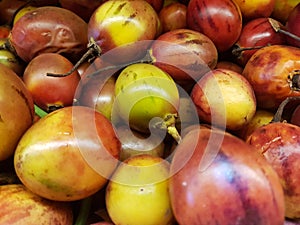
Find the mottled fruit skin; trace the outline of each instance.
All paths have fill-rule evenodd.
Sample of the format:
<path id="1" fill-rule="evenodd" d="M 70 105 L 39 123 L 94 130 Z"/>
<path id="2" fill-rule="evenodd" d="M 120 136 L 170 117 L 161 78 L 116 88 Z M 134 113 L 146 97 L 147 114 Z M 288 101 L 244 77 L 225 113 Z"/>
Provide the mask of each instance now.
<path id="1" fill-rule="evenodd" d="M 18 56 L 26 62 L 28 62 L 37 55 L 47 52 L 53 52 L 62 54 L 75 60 L 78 59 L 85 50 L 88 42 L 87 35 L 87 23 L 81 18 L 71 11 L 63 8 L 52 6 L 44 6 L 30 12 L 25 15 L 18 20 L 13 27 L 9 38 L 11 46 L 16 52 Z"/>
<path id="2" fill-rule="evenodd" d="M 268 18 L 257 18 L 250 21 L 243 26 L 240 36 L 234 47 L 238 49 L 248 48 L 255 47 L 264 47 L 268 45 L 285 44 L 285 36 L 279 33 L 274 30 L 269 22 Z M 246 50 L 239 52 L 236 56 L 237 60 L 240 65 L 244 67 L 253 54 L 258 50 L 256 49 L 252 49 Z"/>
<path id="3" fill-rule="evenodd" d="M 166 72 L 180 85 L 185 89 L 188 90 L 207 72 L 215 68 L 218 60 L 218 53 L 215 45 L 210 38 L 200 32 L 185 28 L 170 31 L 162 34 L 154 41 L 150 49 L 151 56 L 155 65 Z"/>
<path id="4" fill-rule="evenodd" d="M 32 96 L 19 76 L 10 69 L 4 65 L 0 64 L 0 116 L 1 114 L 0 121 L 0 161 L 4 160 L 12 156 L 20 138 L 33 123 L 34 115 L 34 109 L 33 100 Z"/>
<path id="5" fill-rule="evenodd" d="M 300 49 L 295 47 L 284 45 L 274 45 L 270 46 L 267 46 L 254 53 L 245 66 L 242 75 L 249 81 L 253 88 L 257 99 L 257 104 L 259 108 L 274 110 L 280 105 L 280 103 L 288 97 L 295 96 L 299 96 L 300 92 L 295 84 L 292 85 L 292 79 L 298 72 L 296 71 L 300 69 Z"/>
<path id="6" fill-rule="evenodd" d="M 73 213 L 72 209 L 71 204 L 63 202 L 58 202 L 45 199 L 33 193 L 27 189 L 24 185 L 20 184 L 11 184 L 9 185 L 4 185 L 0 186 L 0 205 L 1 209 L 0 214 L 0 225 L 13 225 L 22 224 L 26 225 L 32 224 L 47 225 L 51 224 L 60 225 L 73 225 Z"/>
<path id="7" fill-rule="evenodd" d="M 170 193 L 172 206 L 175 217 L 179 224 L 200 225 L 214 224 L 231 225 L 282 225 L 284 220 L 284 194 L 277 174 L 268 162 L 249 145 L 242 140 L 228 133 L 214 129 L 197 129 L 195 128 L 185 135 L 181 142 L 175 150 L 174 157 L 171 163 Z"/>
<path id="8" fill-rule="evenodd" d="M 256 98 L 252 87 L 248 81 L 240 74 L 234 71 L 227 69 L 214 69 L 206 74 L 196 83 L 191 92 L 190 96 L 196 107 L 200 121 L 202 121 L 218 127 L 222 127 L 232 131 L 240 129 L 247 124 L 248 124 L 253 117 L 256 111 Z"/>
<path id="9" fill-rule="evenodd" d="M 300 152 L 299 148 L 300 140 L 300 127 L 289 123 L 278 123 L 271 123 L 261 127 L 254 131 L 247 139 L 247 143 L 254 147 L 255 150 L 264 156 L 277 173 L 279 177 L 285 193 L 285 216 L 292 219 L 300 219 L 300 191 L 299 184 L 300 180 L 299 169 Z"/>
<path id="10" fill-rule="evenodd" d="M 229 49 L 237 40 L 241 32 L 242 28 L 242 17 L 240 9 L 234 1 L 230 0 L 190 0 L 188 4 L 187 13 L 187 25 L 190 29 L 198 31 L 208 36 L 215 44 L 219 52 L 223 52 Z"/>
<path id="11" fill-rule="evenodd" d="M 142 43 L 140 47 L 136 42 L 149 40 L 153 40 L 158 36 L 161 31 L 160 21 L 158 15 L 151 5 L 147 1 L 135 0 L 128 1 L 126 0 L 117 0 L 115 1 L 107 1 L 95 10 L 88 23 L 88 39 L 93 38 L 101 49 L 102 54 L 103 54 L 114 48 L 122 46 L 126 49 L 119 48 L 119 52 L 111 60 L 124 63 L 140 57 L 144 56 L 146 50 L 149 46 L 150 42 Z"/>
<path id="12" fill-rule="evenodd" d="M 17 175 L 23 184 L 33 192 L 47 199 L 61 201 L 73 201 L 82 199 L 95 193 L 101 189 L 106 183 L 111 174 L 117 166 L 121 145 L 109 120 L 103 115 L 90 108 L 81 106 L 71 106 L 59 109 L 38 120 L 22 137 L 16 149 L 14 157 L 14 165 Z"/>

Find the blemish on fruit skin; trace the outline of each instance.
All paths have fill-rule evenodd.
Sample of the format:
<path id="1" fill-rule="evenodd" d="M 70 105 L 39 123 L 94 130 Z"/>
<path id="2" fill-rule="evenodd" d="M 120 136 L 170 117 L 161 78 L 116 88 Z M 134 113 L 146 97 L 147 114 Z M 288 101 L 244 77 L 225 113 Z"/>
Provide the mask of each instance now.
<path id="1" fill-rule="evenodd" d="M 120 11 L 127 5 L 126 1 L 125 3 L 119 5 L 115 11 L 112 13 L 116 15 L 120 13 Z"/>
<path id="2" fill-rule="evenodd" d="M 0 122 L 3 123 L 4 123 L 4 119 L 3 121 L 1 114 L 0 117 Z"/>
<path id="3" fill-rule="evenodd" d="M 133 20 L 137 15 L 136 11 L 135 13 L 131 14 L 125 21 L 123 24 L 123 26 L 125 26 L 129 24 L 129 23 L 133 21 Z"/>
<path id="4" fill-rule="evenodd" d="M 23 92 L 13 85 L 10 87 L 17 92 L 20 97 L 24 100 L 25 104 L 27 106 L 32 122 L 34 118 L 33 110 L 31 110 L 30 105 L 28 100 Z"/>

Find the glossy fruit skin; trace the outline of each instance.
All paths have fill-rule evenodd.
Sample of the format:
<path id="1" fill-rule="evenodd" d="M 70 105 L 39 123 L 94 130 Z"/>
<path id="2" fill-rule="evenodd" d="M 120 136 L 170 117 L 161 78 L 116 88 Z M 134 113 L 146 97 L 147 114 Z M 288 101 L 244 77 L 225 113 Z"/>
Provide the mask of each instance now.
<path id="1" fill-rule="evenodd" d="M 185 135 L 181 142 L 175 150 L 174 156 L 171 162 L 170 195 L 174 215 L 179 224 L 202 225 L 210 224 L 263 225 L 282 225 L 284 220 L 284 194 L 277 174 L 262 156 L 253 150 L 250 146 L 240 139 L 228 133 L 214 129 L 194 129 Z M 210 145 L 211 149 L 219 150 L 213 154 L 210 159 L 206 157 L 205 152 Z"/>
<path id="2" fill-rule="evenodd" d="M 161 31 L 160 22 L 157 13 L 149 3 L 145 1 L 135 0 L 128 1 L 126 0 L 115 0 L 111 1 L 107 1 L 95 10 L 88 23 L 88 39 L 93 38 L 100 47 L 103 54 L 114 48 L 122 46 L 126 49 L 122 51 L 120 47 L 118 53 L 112 60 L 119 62 L 130 61 L 144 56 L 145 50 L 149 47 L 150 41 L 145 45 L 138 46 L 137 42 L 145 40 L 154 40 Z M 129 46 L 135 44 L 131 47 Z"/>
<path id="3" fill-rule="evenodd" d="M 62 54 L 71 60 L 77 60 L 85 50 L 88 42 L 87 35 L 87 23 L 71 11 L 59 7 L 51 6 L 45 6 L 43 7 L 39 7 L 20 18 L 13 27 L 9 39 L 11 45 L 16 52 L 18 56 L 26 62 L 28 62 L 37 55 L 47 52 L 58 53 Z"/>
<path id="4" fill-rule="evenodd" d="M 64 202 L 60 202 L 52 201 L 45 199 L 33 193 L 27 189 L 24 185 L 20 184 L 12 184 L 8 185 L 0 185 L 0 204 L 1 208 L 0 217 L 0 225 L 15 224 L 46 224 L 69 225 L 73 225 L 73 213 L 72 208 L 70 204 Z"/>
<path id="5" fill-rule="evenodd" d="M 14 166 L 17 174 L 22 183 L 31 191 L 47 199 L 61 201 L 73 201 L 85 198 L 99 191 L 107 182 L 107 180 L 118 164 L 118 159 L 121 145 L 109 120 L 100 113 L 90 108 L 81 106 L 71 106 L 59 109 L 38 120 L 22 137 L 16 149 L 14 157 Z"/>
<path id="6" fill-rule="evenodd" d="M 187 24 L 188 28 L 198 31 L 206 35 L 213 41 L 217 48 L 219 52 L 223 52 L 229 49 L 237 40 L 241 32 L 242 28 L 242 17 L 241 12 L 238 6 L 234 1 L 230 0 L 190 0 L 188 5 L 187 12 Z"/>
<path id="7" fill-rule="evenodd" d="M 285 44 L 285 36 L 277 32 L 275 32 L 268 20 L 268 18 L 257 18 L 250 21 L 243 26 L 240 36 L 237 42 L 235 43 L 234 47 L 238 48 L 259 47 L 259 46 L 264 47 L 268 45 Z M 239 64 L 244 67 L 253 54 L 258 50 L 256 49 L 249 50 L 243 51 L 238 54 L 236 59 Z"/>
<path id="8" fill-rule="evenodd" d="M 1 64 L 0 65 L 0 73 L 1 77 L 0 82 L 0 94 L 1 98 L 0 103 L 0 112 L 1 116 L 0 131 L 0 137 L 1 141 L 0 148 L 0 161 L 4 160 L 12 156 L 14 152 L 18 142 L 21 137 L 32 124 L 34 117 L 34 108 L 32 96 L 24 84 L 20 77 L 7 67 Z"/>
<path id="9" fill-rule="evenodd" d="M 285 216 L 292 219 L 300 219 L 300 209 L 299 205 L 300 197 L 299 198 L 300 189 L 298 184 L 300 179 L 298 167 L 299 157 L 300 159 L 299 144 L 300 140 L 299 135 L 300 131 L 300 127 L 289 123 L 284 123 L 276 122 L 260 127 L 251 134 L 246 141 L 249 144 L 254 147 L 255 150 L 264 156 L 277 173 L 280 179 L 285 195 Z"/>
<path id="10" fill-rule="evenodd" d="M 275 0 L 235 0 L 241 10 L 243 17 L 244 20 L 246 21 L 250 21 L 257 18 L 266 17 L 264 18 L 270 17 L 273 11 L 275 4 Z"/>
<path id="11" fill-rule="evenodd" d="M 130 157 L 118 166 L 107 186 L 105 199 L 108 213 L 114 224 L 148 225 L 155 224 L 167 225 L 172 224 L 173 216 L 169 195 L 169 162 L 159 157 L 144 154 Z"/>
<path id="12" fill-rule="evenodd" d="M 189 29 L 186 28 L 182 29 L 177 29 L 162 34 L 151 44 L 150 53 L 153 60 L 153 64 L 165 71 L 183 88 L 189 91 L 194 84 L 198 80 L 208 71 L 215 68 L 218 60 L 218 52 L 216 47 L 212 40 L 202 33 Z"/>
<path id="13" fill-rule="evenodd" d="M 167 5 L 163 7 L 160 11 L 158 15 L 160 19 L 162 28 L 162 33 L 163 33 L 176 29 L 186 28 L 187 27 L 186 18 L 187 6 L 184 4 L 178 2 L 174 2 L 172 3 Z"/>
<path id="14" fill-rule="evenodd" d="M 271 45 L 258 50 L 248 61 L 244 68 L 243 75 L 249 81 L 253 88 L 257 99 L 257 104 L 259 108 L 273 110 L 277 108 L 284 99 L 291 96 L 299 96 L 300 92 L 295 88 L 291 88 L 291 79 L 300 68 L 300 52 L 299 48 L 285 45 Z"/>
<path id="15" fill-rule="evenodd" d="M 75 71 L 68 76 L 62 77 L 53 77 L 47 76 L 47 73 L 58 73 L 63 74 L 68 72 L 72 69 L 73 65 L 67 58 L 57 53 L 44 53 L 39 55 L 30 61 L 27 65 L 24 72 L 23 76 L 23 80 L 27 88 L 30 92 L 33 97 L 34 102 L 41 108 L 47 112 L 66 106 L 71 106 L 73 103 L 74 96 L 80 81 L 80 77 L 77 71 Z"/>
<path id="16" fill-rule="evenodd" d="M 200 121 L 205 122 L 217 127 L 222 127 L 231 130 L 231 131 L 240 129 L 252 119 L 256 111 L 256 99 L 252 87 L 248 81 L 240 74 L 231 70 L 225 69 L 215 69 L 205 74 L 195 85 L 192 90 L 190 95 L 197 109 Z M 237 96 L 236 93 L 240 93 Z"/>
<path id="17" fill-rule="evenodd" d="M 293 9 L 290 13 L 287 19 L 286 24 L 286 29 L 293 34 L 294 34 L 299 37 L 300 35 L 299 23 L 300 21 L 300 1 Z M 289 37 L 285 37 L 287 38 L 288 45 L 289 44 L 296 47 L 300 48 L 300 41 L 298 41 Z"/>
<path id="18" fill-rule="evenodd" d="M 153 118 L 157 117 L 163 119 L 168 115 L 172 114 L 176 114 L 179 106 L 179 93 L 176 84 L 170 75 L 154 65 L 143 63 L 138 63 L 130 65 L 123 69 L 116 80 L 115 89 L 115 100 L 112 117 L 116 113 L 122 118 L 125 124 L 129 124 L 130 127 L 144 133 L 148 133 L 150 128 L 156 124 L 149 124 Z M 112 119 L 114 122 L 114 117 Z"/>

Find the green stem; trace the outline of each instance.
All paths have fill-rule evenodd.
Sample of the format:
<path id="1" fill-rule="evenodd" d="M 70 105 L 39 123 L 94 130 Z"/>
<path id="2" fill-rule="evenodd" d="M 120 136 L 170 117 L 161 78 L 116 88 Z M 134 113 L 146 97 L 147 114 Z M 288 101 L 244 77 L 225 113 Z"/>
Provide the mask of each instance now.
<path id="1" fill-rule="evenodd" d="M 87 224 L 87 220 L 89 216 L 90 210 L 91 208 L 92 198 L 91 196 L 86 198 L 82 200 L 81 200 L 79 213 L 75 222 L 74 225 L 85 225 Z"/>
<path id="2" fill-rule="evenodd" d="M 38 116 L 42 118 L 43 117 L 47 115 L 49 113 L 46 112 L 36 105 L 34 105 L 34 108 L 35 112 Z"/>

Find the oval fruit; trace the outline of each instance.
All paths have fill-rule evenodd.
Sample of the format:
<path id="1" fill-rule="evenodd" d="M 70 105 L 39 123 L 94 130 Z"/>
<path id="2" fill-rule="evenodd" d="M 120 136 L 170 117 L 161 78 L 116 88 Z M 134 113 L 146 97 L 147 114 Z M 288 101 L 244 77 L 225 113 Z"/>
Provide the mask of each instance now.
<path id="1" fill-rule="evenodd" d="M 249 145 L 242 140 L 228 133 L 214 129 L 202 129 L 198 128 L 190 131 L 183 137 L 182 141 L 175 150 L 174 156 L 171 162 L 170 173 L 170 196 L 174 215 L 179 224 L 195 224 L 199 225 L 216 224 L 254 225 L 282 225 L 284 221 L 284 196 L 282 187 L 277 174 L 268 162 Z"/>
<path id="2" fill-rule="evenodd" d="M 102 114 L 88 107 L 78 106 L 70 106 L 55 111 L 38 120 L 34 125 L 30 127 L 19 142 L 14 155 L 14 166 L 17 174 L 22 183 L 31 191 L 43 197 L 51 200 L 66 201 L 72 201 L 82 199 L 95 193 L 101 189 L 107 182 L 108 178 L 117 166 L 121 144 L 120 143 L 109 120 Z"/>
<path id="3" fill-rule="evenodd" d="M 33 193 L 27 189 L 24 185 L 20 184 L 12 184 L 8 185 L 0 185 L 0 205 L 1 209 L 0 214 L 0 225 L 35 224 L 45 224 L 68 225 L 73 225 L 73 213 L 71 205 L 68 203 L 62 202 L 58 202 L 45 199 Z"/>
<path id="4" fill-rule="evenodd" d="M 58 108 L 69 106 L 73 105 L 74 96 L 80 81 L 80 77 L 78 72 L 76 70 L 68 76 L 60 77 L 56 77 L 48 76 L 47 73 L 54 73 L 63 74 L 69 72 L 73 68 L 73 64 L 65 57 L 57 53 L 44 53 L 37 56 L 30 61 L 27 65 L 24 72 L 23 76 L 23 80 L 28 90 L 29 90 L 33 97 L 35 104 L 47 112 L 50 112 Z"/>
<path id="5" fill-rule="evenodd" d="M 154 40 L 161 31 L 159 18 L 158 15 L 154 9 L 147 1 L 133 0 L 129 1 L 125 0 L 113 0 L 111 1 L 106 1 L 97 8 L 92 15 L 88 23 L 88 39 L 93 38 L 100 48 L 103 54 L 116 47 L 124 46 L 124 51 L 120 47 L 118 53 L 111 60 L 124 63 L 141 57 L 145 54 L 150 42 L 139 46 L 136 42 L 148 40 Z M 131 44 L 135 44 L 132 47 Z"/>
<path id="6" fill-rule="evenodd" d="M 137 155 L 126 160 L 118 166 L 107 186 L 105 199 L 108 213 L 114 224 L 148 225 L 155 224 L 166 225 L 171 224 L 173 217 L 168 190 L 169 186 L 169 162 L 162 159 L 162 158 L 149 155 Z"/>
<path id="7" fill-rule="evenodd" d="M 271 25 L 268 18 L 262 17 L 263 18 L 258 18 L 250 20 L 249 22 L 245 23 L 240 34 L 239 38 L 235 44 L 232 52 L 236 59 L 239 64 L 244 67 L 253 54 L 260 48 L 270 45 L 281 44 L 285 44 L 285 36 L 280 33 L 276 32 Z"/>
<path id="8" fill-rule="evenodd" d="M 215 69 L 204 75 L 193 88 L 190 95 L 196 107 L 200 120 L 209 123 L 214 126 L 225 128 L 232 131 L 240 129 L 248 123 L 253 117 L 256 111 L 256 98 L 251 85 L 242 75 L 234 71 L 227 69 Z"/>
<path id="9" fill-rule="evenodd" d="M 43 6 L 29 12 L 20 18 L 13 26 L 9 38 L 10 44 L 19 57 L 28 63 L 33 58 L 41 53 L 50 52 L 62 54 L 71 60 L 77 60 L 85 50 L 88 42 L 87 35 L 87 23 L 73 12 L 69 10 L 54 6 Z"/>
<path id="10" fill-rule="evenodd" d="M 33 123 L 34 115 L 34 106 L 32 97 L 29 91 L 19 76 L 10 69 L 4 65 L 0 64 L 0 104 L 0 138 L 1 142 L 0 147 L 0 161 L 8 158 L 13 155 L 14 152 L 20 138 Z"/>
<path id="11" fill-rule="evenodd" d="M 224 52 L 230 48 L 237 40 L 241 32 L 242 28 L 242 15 L 239 6 L 232 0 L 190 0 L 188 4 L 187 11 L 187 27 L 191 29 L 202 33 L 209 37 L 215 44 L 219 52 Z"/>
<path id="12" fill-rule="evenodd" d="M 116 81 L 115 88 L 115 100 L 112 117 L 115 111 L 127 125 L 128 123 L 130 127 L 144 133 L 148 133 L 154 127 L 163 127 L 168 123 L 169 119 L 172 119 L 177 116 L 177 110 L 179 106 L 179 93 L 176 84 L 169 74 L 154 65 L 143 63 L 137 63 L 128 66 L 121 71 Z M 158 120 L 152 120 L 158 118 Z"/>
<path id="13" fill-rule="evenodd" d="M 300 67 L 300 49 L 295 47 L 284 45 L 271 45 L 263 48 L 254 53 L 245 66 L 242 74 L 249 82 L 252 86 L 257 99 L 257 104 L 259 108 L 272 110 L 277 109 L 281 102 L 288 97 L 300 95 L 300 93 L 297 80 L 298 80 Z"/>
<path id="14" fill-rule="evenodd" d="M 185 29 L 177 29 L 164 33 L 155 39 L 150 49 L 151 58 L 153 59 L 153 64 L 169 74 L 173 78 L 176 83 L 180 85 L 189 92 L 191 88 L 195 83 L 198 80 L 207 72 L 216 66 L 218 59 L 218 53 L 215 45 L 209 37 L 199 32 L 187 28 Z"/>

